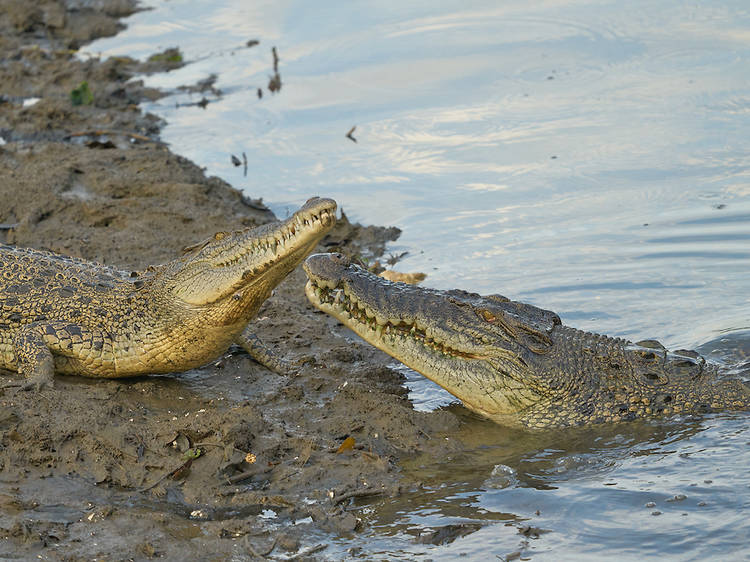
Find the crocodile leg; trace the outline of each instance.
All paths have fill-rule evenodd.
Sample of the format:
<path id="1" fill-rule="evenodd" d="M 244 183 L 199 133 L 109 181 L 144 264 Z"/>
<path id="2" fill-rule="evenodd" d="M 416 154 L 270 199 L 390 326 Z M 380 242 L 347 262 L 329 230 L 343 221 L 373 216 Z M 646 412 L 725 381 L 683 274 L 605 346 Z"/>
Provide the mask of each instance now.
<path id="1" fill-rule="evenodd" d="M 259 337 L 251 331 L 248 325 L 236 339 L 236 343 L 242 347 L 254 360 L 268 369 L 278 374 L 284 375 L 293 373 L 295 369 L 291 363 L 280 357 L 261 341 Z"/>
<path id="2" fill-rule="evenodd" d="M 39 390 L 45 386 L 52 387 L 55 368 L 55 356 L 66 359 L 68 363 L 88 364 L 96 360 L 99 365 L 108 365 L 114 375 L 114 361 L 111 354 L 112 346 L 111 339 L 107 333 L 66 322 L 56 322 L 46 323 L 36 322 L 28 325 L 19 330 L 14 337 L 13 346 L 18 372 L 26 377 L 26 383 L 22 385 L 22 389 L 27 390 L 34 389 Z M 108 349 L 110 358 L 103 357 Z"/>

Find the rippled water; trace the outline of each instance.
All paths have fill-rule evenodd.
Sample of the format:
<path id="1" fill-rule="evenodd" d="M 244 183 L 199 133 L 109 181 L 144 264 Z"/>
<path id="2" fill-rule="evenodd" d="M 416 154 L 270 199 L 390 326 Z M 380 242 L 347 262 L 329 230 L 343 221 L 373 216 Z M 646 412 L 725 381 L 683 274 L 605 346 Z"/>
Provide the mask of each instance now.
<path id="1" fill-rule="evenodd" d="M 312 194 L 335 196 L 351 219 L 398 226 L 404 231 L 392 253 L 409 252 L 398 268 L 428 273 L 427 285 L 499 293 L 555 310 L 571 326 L 635 339 L 657 337 L 670 347 L 696 347 L 731 364 L 750 339 L 750 7 L 745 1 L 659 2 L 570 1 L 315 3 L 296 1 L 212 3 L 186 0 L 152 3 L 155 9 L 130 18 L 127 32 L 89 46 L 89 53 L 146 55 L 177 45 L 192 63 L 180 70 L 146 79 L 149 84 L 173 90 L 174 94 L 146 107 L 169 120 L 162 137 L 176 150 L 253 196 L 261 196 L 281 216 Z M 438 558 L 488 553 L 555 560 L 647 557 L 750 559 L 748 511 L 750 507 L 750 418 L 743 414 L 535 435 L 514 433 L 478 419 L 452 405 L 466 420 L 463 431 L 470 447 L 447 459 L 416 459 L 406 467 L 425 483 L 422 492 L 361 506 L 372 531 L 361 545 L 365 556 Z M 411 374 L 418 408 L 451 402 Z M 216 73 L 219 93 L 189 93 L 176 89 Z M 278 48 L 282 90 L 273 96 L 267 89 L 272 69 L 271 45 Z M 246 153 L 247 175 L 229 159 Z M 344 136 L 355 125 L 356 144 Z"/>

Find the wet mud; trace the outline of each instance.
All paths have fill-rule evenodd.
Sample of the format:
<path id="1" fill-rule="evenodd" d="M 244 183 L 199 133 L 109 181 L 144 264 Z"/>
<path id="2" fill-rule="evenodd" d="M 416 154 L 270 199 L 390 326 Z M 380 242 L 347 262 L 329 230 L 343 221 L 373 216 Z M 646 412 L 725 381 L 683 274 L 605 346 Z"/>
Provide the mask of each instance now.
<path id="1" fill-rule="evenodd" d="M 415 412 L 390 358 L 360 341 L 329 317 L 312 309 L 303 295 L 304 275 L 299 268 L 281 284 L 254 321 L 257 334 L 282 357 L 301 366 L 298 374 L 283 376 L 268 371 L 237 348 L 208 365 L 186 373 L 118 381 L 57 376 L 54 388 L 35 393 L 0 389 L 0 558 L 67 560 L 283 558 L 323 557 L 330 537 L 357 536 L 365 524 L 350 506 L 404 493 L 419 484 L 403 473 L 399 463 L 415 454 L 441 457 L 457 446 L 458 441 L 432 437 L 457 430 L 460 421 L 452 411 Z M 145 64 L 126 58 L 84 61 L 76 58 L 75 49 L 94 38 L 115 33 L 123 26 L 118 20 L 136 8 L 127 0 L 29 2 L 0 0 L 0 29 L 0 195 L 0 242 L 55 251 L 126 268 L 141 268 L 175 258 L 182 248 L 217 232 L 274 221 L 272 213 L 218 178 L 206 178 L 199 166 L 171 152 L 159 139 L 160 120 L 139 110 L 138 102 L 162 95 L 139 82 L 137 73 L 166 71 L 178 64 L 173 57 L 155 57 Z M 342 220 L 319 248 L 375 259 L 398 230 L 358 226 Z M 18 381 L 18 375 L 0 371 L 0 385 Z"/>

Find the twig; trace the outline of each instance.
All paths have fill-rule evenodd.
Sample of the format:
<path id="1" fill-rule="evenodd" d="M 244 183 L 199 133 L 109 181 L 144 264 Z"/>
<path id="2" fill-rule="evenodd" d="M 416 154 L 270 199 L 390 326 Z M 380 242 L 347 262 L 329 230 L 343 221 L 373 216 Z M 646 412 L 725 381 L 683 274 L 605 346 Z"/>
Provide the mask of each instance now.
<path id="1" fill-rule="evenodd" d="M 250 554 L 253 558 L 262 559 L 266 557 L 262 555 L 257 552 L 252 546 L 246 536 L 245 539 L 245 543 L 244 548 L 249 551 Z"/>
<path id="2" fill-rule="evenodd" d="M 258 470 L 257 468 L 254 470 L 249 470 L 239 474 L 234 475 L 230 477 L 227 477 L 227 483 L 231 485 L 232 484 L 236 484 L 257 474 L 261 474 L 268 471 Z"/>
<path id="3" fill-rule="evenodd" d="M 297 560 L 303 557 L 307 556 L 325 549 L 329 545 L 321 543 L 314 546 L 300 551 L 293 556 L 286 560 Z"/>
<path id="4" fill-rule="evenodd" d="M 301 472 L 301 468 L 300 470 L 295 471 L 279 479 L 279 481 L 282 481 L 287 479 L 300 473 Z"/>
<path id="5" fill-rule="evenodd" d="M 264 552 L 260 553 L 263 557 L 267 556 L 273 551 L 276 546 L 278 538 L 279 537 L 274 537 L 272 543 L 268 549 Z"/>
<path id="6" fill-rule="evenodd" d="M 368 497 L 385 494 L 386 490 L 382 489 L 368 488 L 360 488 L 343 494 L 340 496 L 332 498 L 333 505 L 337 505 L 351 498 Z"/>
<path id="7" fill-rule="evenodd" d="M 141 488 L 136 490 L 137 493 L 142 493 L 148 491 L 152 489 L 158 485 L 176 471 L 170 471 L 161 477 L 149 486 Z"/>
<path id="8" fill-rule="evenodd" d="M 155 487 L 168 478 L 177 474 L 191 464 L 194 459 L 190 458 L 177 468 L 165 474 L 156 481 L 150 485 L 146 487 L 136 490 L 136 492 L 141 493 L 149 490 Z"/>
<path id="9" fill-rule="evenodd" d="M 205 442 L 201 442 L 203 443 L 198 443 L 193 446 L 194 448 L 198 448 L 206 446 L 211 446 L 219 448 L 225 448 L 226 446 L 225 444 L 219 443 Z M 242 454 L 246 454 L 247 452 L 239 449 L 235 447 L 233 447 L 234 451 L 242 453 Z"/>

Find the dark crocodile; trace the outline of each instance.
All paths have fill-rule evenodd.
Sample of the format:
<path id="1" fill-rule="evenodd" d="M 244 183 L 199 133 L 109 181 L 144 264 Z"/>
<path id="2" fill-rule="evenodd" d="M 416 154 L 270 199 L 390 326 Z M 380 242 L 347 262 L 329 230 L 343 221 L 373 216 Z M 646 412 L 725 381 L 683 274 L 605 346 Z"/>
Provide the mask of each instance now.
<path id="1" fill-rule="evenodd" d="M 222 232 L 186 250 L 182 257 L 143 272 L 129 272 L 48 252 L 8 246 L 0 246 L 0 367 L 25 374 L 28 388 L 50 383 L 54 372 L 108 378 L 183 371 L 204 364 L 224 352 L 233 343 L 239 343 L 260 360 L 267 359 L 266 352 L 246 327 L 276 285 L 303 260 L 335 223 L 336 202 L 328 199 L 313 198 L 287 220 L 233 232 Z"/>
<path id="2" fill-rule="evenodd" d="M 318 308 L 338 319 L 362 338 L 416 370 L 458 397 L 468 408 L 501 424 L 540 428 L 624 421 L 642 417 L 750 409 L 750 388 L 739 379 L 731 377 L 693 351 L 668 351 L 656 341 L 632 342 L 585 332 L 563 325 L 555 313 L 497 295 L 483 296 L 458 290 L 443 291 L 390 282 L 368 272 L 339 254 L 319 254 L 309 257 L 303 266 L 310 280 L 305 288 L 309 300 Z"/>

